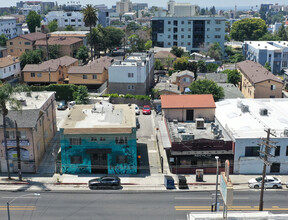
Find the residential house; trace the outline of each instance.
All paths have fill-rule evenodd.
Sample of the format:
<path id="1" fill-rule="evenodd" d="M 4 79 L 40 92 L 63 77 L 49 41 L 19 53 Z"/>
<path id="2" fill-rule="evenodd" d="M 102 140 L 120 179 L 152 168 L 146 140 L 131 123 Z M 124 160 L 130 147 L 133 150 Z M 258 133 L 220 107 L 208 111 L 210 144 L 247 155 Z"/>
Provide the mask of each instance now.
<path id="1" fill-rule="evenodd" d="M 178 86 L 178 90 L 182 93 L 186 92 L 185 91 L 185 89 L 189 88 L 192 82 L 195 80 L 194 73 L 188 70 L 183 70 L 185 71 L 180 71 L 176 72 L 171 75 L 170 80 L 172 84 L 176 84 Z"/>
<path id="2" fill-rule="evenodd" d="M 1 47 L 0 45 L 0 58 L 5 57 L 8 55 L 7 52 L 7 48 L 5 47 Z"/>
<path id="3" fill-rule="evenodd" d="M 261 159 L 262 154 L 258 152 L 265 151 L 265 145 L 264 143 L 267 136 L 266 130 L 270 128 L 274 135 L 270 135 L 271 145 L 276 146 L 268 150 L 271 157 L 267 157 L 271 166 L 267 166 L 267 174 L 286 174 L 288 170 L 287 160 L 288 156 L 288 132 L 287 128 L 288 106 L 288 99 L 268 99 L 227 99 L 216 103 L 216 120 L 232 139 L 234 148 L 234 167 L 233 169 L 235 174 L 262 174 L 263 166 L 263 162 Z"/>
<path id="4" fill-rule="evenodd" d="M 282 90 L 283 84 L 281 80 L 279 79 L 260 64 L 249 60 L 248 60 L 237 63 L 237 68 L 241 75 L 240 89 L 245 97 L 246 98 L 282 98 Z"/>
<path id="5" fill-rule="evenodd" d="M 20 75 L 21 71 L 20 64 L 20 60 L 15 57 L 13 57 L 9 55 L 10 56 L 8 56 L 1 58 L 0 59 L 0 80 L 4 81 L 14 77 Z"/>
<path id="6" fill-rule="evenodd" d="M 57 31 L 49 33 L 49 37 L 70 37 L 68 38 L 72 37 L 79 38 L 83 40 L 83 45 L 87 46 L 88 45 L 87 34 L 90 32 L 88 31 Z"/>
<path id="7" fill-rule="evenodd" d="M 25 82 L 30 85 L 31 84 L 46 84 L 55 83 L 62 84 L 67 77 L 68 79 L 68 74 L 69 68 L 73 67 L 74 66 L 78 66 L 78 60 L 74 58 L 67 56 L 66 56 L 56 59 L 52 59 L 44 62 L 40 64 L 26 64 L 23 70 L 22 71 L 24 79 L 24 83 Z"/>
<path id="8" fill-rule="evenodd" d="M 113 63 L 114 59 L 106 56 L 95 60 L 88 64 L 84 66 L 74 66 L 70 68 L 68 72 L 69 84 L 81 85 L 85 85 L 89 88 L 97 88 L 101 86 L 103 84 L 108 81 L 108 67 Z"/>
<path id="9" fill-rule="evenodd" d="M 207 51 L 209 46 L 210 45 L 216 42 L 218 42 L 222 50 L 224 54 L 225 31 L 225 24 L 226 20 L 224 17 L 198 16 L 194 16 L 192 17 L 152 17 L 152 45 L 160 47 L 170 47 L 175 46 L 182 47 L 186 47 L 189 52 L 202 51 Z"/>
<path id="10" fill-rule="evenodd" d="M 78 50 L 82 45 L 83 47 L 83 40 L 79 38 L 73 37 L 49 37 L 48 42 L 44 39 L 35 41 L 35 45 L 36 49 L 40 49 L 44 51 L 44 55 L 47 55 L 47 49 L 46 51 L 47 45 L 49 46 L 56 45 L 59 47 L 58 49 L 60 56 L 66 56 L 75 57 L 76 54 Z"/>
<path id="11" fill-rule="evenodd" d="M 93 105 L 77 105 L 72 107 L 69 113 L 65 118 L 61 128 L 60 127 L 61 143 L 62 173 L 85 173 L 126 174 L 137 174 L 137 156 L 136 133 L 135 105 L 120 104 L 114 105 L 105 101 L 101 101 Z"/>
<path id="12" fill-rule="evenodd" d="M 158 51 L 160 52 L 156 52 L 154 56 L 155 61 L 158 60 L 160 60 L 162 65 L 166 67 L 172 67 L 173 63 L 176 59 L 177 57 L 175 55 L 168 51 Z"/>
<path id="13" fill-rule="evenodd" d="M 280 74 L 284 72 L 282 71 L 288 68 L 288 41 L 244 41 L 242 49 L 243 50 L 243 54 L 246 60 L 250 60 L 259 63 L 260 63 L 263 67 L 267 61 L 269 65 L 270 65 L 272 74 Z"/>
<path id="14" fill-rule="evenodd" d="M 8 53 L 8 54 L 13 56 L 20 57 L 24 52 L 28 52 L 34 50 L 35 48 L 35 43 L 36 41 L 42 39 L 44 42 L 46 38 L 46 34 L 40 33 L 41 32 L 36 32 L 34 33 L 33 33 L 22 35 L 19 36 L 9 40 L 6 42 Z"/>
<path id="15" fill-rule="evenodd" d="M 36 173 L 44 153 L 51 147 L 50 143 L 57 130 L 56 125 L 56 109 L 55 92 L 29 92 L 25 93 L 15 94 L 15 98 L 19 100 L 22 105 L 22 110 L 12 110 L 8 102 L 8 115 L 6 116 L 7 134 L 6 132 L 10 171 L 17 173 L 18 171 L 18 167 L 16 141 L 15 121 L 17 124 L 20 135 L 21 169 L 22 173 Z M 7 172 L 4 143 L 3 128 L 3 117 L 0 113 L 0 152 L 1 172 Z"/>
<path id="16" fill-rule="evenodd" d="M 16 37 L 20 35 L 21 34 L 21 30 L 16 24 L 16 18 L 11 16 L 12 17 L 5 16 L 1 16 L 0 19 L 0 35 L 3 34 L 4 34 L 6 38 L 11 39 Z"/>
<path id="17" fill-rule="evenodd" d="M 166 81 L 161 81 L 155 85 L 154 89 L 156 93 L 155 95 L 156 97 L 154 98 L 158 98 L 158 96 L 163 95 L 177 94 L 181 94 L 182 93 L 178 90 L 178 86 L 174 84 L 169 83 L 169 80 L 168 82 Z"/>
<path id="18" fill-rule="evenodd" d="M 170 170 L 176 174 L 181 174 L 185 173 L 195 174 L 199 169 L 206 174 L 215 174 L 217 166 L 215 156 L 219 156 L 219 167 L 220 171 L 224 170 L 225 161 L 228 160 L 233 164 L 234 156 L 232 141 L 225 131 L 215 123 L 215 107 L 216 109 L 212 94 L 206 95 L 162 95 L 161 98 L 162 111 L 164 119 L 159 124 L 161 138 L 163 146 L 166 151 L 169 161 Z M 230 172 L 233 173 L 233 166 L 230 167 Z"/>
<path id="19" fill-rule="evenodd" d="M 116 61 L 108 68 L 109 78 L 109 83 L 108 87 L 109 93 L 129 94 L 138 95 L 145 95 L 149 94 L 150 89 L 154 83 L 154 55 L 151 51 L 146 53 L 133 53 L 128 56 L 124 61 Z"/>

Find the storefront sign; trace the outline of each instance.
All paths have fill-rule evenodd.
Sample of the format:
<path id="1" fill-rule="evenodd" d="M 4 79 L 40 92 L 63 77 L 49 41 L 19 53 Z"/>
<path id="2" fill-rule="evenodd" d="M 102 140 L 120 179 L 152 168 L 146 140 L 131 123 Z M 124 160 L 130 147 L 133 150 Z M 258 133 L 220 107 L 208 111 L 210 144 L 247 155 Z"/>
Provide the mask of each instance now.
<path id="1" fill-rule="evenodd" d="M 20 145 L 21 146 L 30 146 L 30 144 L 29 140 L 21 140 L 19 141 Z M 16 146 L 16 140 L 7 140 L 7 146 Z M 4 146 L 4 141 L 2 141 L 2 145 Z"/>

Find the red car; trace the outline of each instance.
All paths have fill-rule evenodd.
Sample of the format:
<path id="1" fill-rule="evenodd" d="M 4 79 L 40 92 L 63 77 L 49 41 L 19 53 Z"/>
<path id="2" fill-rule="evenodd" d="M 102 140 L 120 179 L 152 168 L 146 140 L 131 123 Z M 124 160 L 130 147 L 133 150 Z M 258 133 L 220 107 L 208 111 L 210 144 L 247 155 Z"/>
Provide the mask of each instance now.
<path id="1" fill-rule="evenodd" d="M 151 109 L 149 105 L 144 105 L 142 112 L 143 114 L 144 116 L 144 114 L 149 115 L 151 114 Z"/>

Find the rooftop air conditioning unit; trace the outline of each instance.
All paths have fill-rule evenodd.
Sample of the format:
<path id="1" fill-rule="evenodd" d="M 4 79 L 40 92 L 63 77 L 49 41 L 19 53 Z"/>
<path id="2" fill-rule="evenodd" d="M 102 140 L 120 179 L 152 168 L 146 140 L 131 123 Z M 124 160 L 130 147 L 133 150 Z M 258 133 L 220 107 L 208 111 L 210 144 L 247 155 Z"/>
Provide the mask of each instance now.
<path id="1" fill-rule="evenodd" d="M 288 137 L 288 128 L 285 128 L 284 131 L 284 136 L 287 137 Z"/>
<path id="2" fill-rule="evenodd" d="M 177 127 L 178 134 L 179 133 L 185 133 L 185 127 Z"/>
<path id="3" fill-rule="evenodd" d="M 262 108 L 259 110 L 259 114 L 262 116 L 267 116 L 268 114 L 268 110 L 264 108 Z"/>
<path id="4" fill-rule="evenodd" d="M 247 105 L 242 105 L 241 107 L 241 111 L 244 112 L 242 113 L 249 112 L 249 106 Z"/>
<path id="5" fill-rule="evenodd" d="M 204 119 L 202 118 L 196 118 L 196 128 L 199 129 L 204 129 L 205 128 L 204 123 Z"/>
<path id="6" fill-rule="evenodd" d="M 184 141 L 189 141 L 194 140 L 194 135 L 193 134 L 185 133 L 181 135 L 181 140 Z"/>

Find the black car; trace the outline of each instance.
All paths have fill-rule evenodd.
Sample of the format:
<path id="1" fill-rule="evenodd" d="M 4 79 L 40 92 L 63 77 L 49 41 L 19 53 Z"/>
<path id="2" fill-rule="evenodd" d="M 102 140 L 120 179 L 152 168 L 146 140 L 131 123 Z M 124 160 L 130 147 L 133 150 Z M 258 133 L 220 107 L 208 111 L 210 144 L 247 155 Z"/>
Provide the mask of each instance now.
<path id="1" fill-rule="evenodd" d="M 115 189 L 120 188 L 121 182 L 119 177 L 115 176 L 104 176 L 102 177 L 89 180 L 88 185 L 90 189 L 103 189 L 110 188 Z"/>
<path id="2" fill-rule="evenodd" d="M 140 123 L 138 117 L 136 117 L 136 128 L 139 129 L 140 127 Z"/>
<path id="3" fill-rule="evenodd" d="M 60 101 L 57 107 L 58 110 L 66 110 L 68 106 L 67 107 L 67 102 L 65 100 L 61 100 L 63 101 Z"/>

